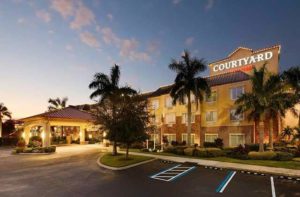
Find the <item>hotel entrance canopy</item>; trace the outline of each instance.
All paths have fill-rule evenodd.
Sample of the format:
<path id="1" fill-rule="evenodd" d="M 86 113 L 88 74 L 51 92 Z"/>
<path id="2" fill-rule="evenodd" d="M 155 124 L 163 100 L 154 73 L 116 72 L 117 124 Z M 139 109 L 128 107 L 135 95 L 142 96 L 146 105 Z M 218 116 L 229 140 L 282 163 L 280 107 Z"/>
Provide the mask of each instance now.
<path id="1" fill-rule="evenodd" d="M 62 136 L 69 138 L 73 137 L 80 140 L 80 144 L 85 142 L 85 133 L 88 128 L 94 125 L 95 117 L 90 113 L 83 111 L 77 109 L 73 107 L 67 107 L 62 109 L 43 113 L 21 119 L 20 119 L 24 124 L 24 132 L 23 136 L 25 139 L 27 145 L 29 140 L 32 135 L 31 130 L 38 127 L 41 133 L 41 136 L 43 140 L 43 146 L 47 146 L 51 145 L 51 133 L 56 133 L 57 128 L 62 128 L 61 130 Z"/>

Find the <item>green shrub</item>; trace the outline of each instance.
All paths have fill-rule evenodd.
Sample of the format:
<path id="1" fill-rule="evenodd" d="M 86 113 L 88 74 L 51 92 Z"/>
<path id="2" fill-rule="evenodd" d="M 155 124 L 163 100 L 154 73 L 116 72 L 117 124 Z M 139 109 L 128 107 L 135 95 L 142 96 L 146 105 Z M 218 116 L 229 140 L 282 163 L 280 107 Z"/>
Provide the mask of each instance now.
<path id="1" fill-rule="evenodd" d="M 184 149 L 188 148 L 184 146 L 177 146 L 179 147 L 175 147 L 176 153 L 174 154 L 183 155 L 184 155 Z"/>
<path id="2" fill-rule="evenodd" d="M 251 151 L 253 152 L 249 152 L 248 155 L 249 159 L 260 160 L 271 160 L 275 158 L 276 157 L 276 153 L 274 152 L 269 151 L 263 152 L 257 152 Z"/>
<path id="3" fill-rule="evenodd" d="M 185 148 L 184 151 L 184 155 L 190 156 L 194 156 L 195 148 L 194 148 L 188 147 L 190 148 Z"/>
<path id="4" fill-rule="evenodd" d="M 16 153 L 22 153 L 24 149 L 24 147 L 16 147 L 15 149 Z"/>
<path id="5" fill-rule="evenodd" d="M 22 138 L 20 138 L 17 143 L 17 147 L 22 148 L 24 149 L 26 145 L 25 140 Z"/>
<path id="6" fill-rule="evenodd" d="M 224 143 L 223 144 L 223 139 L 219 138 L 216 138 L 214 141 L 217 148 L 223 149 Z"/>
<path id="7" fill-rule="evenodd" d="M 144 148 L 139 151 L 143 152 L 149 152 L 149 149 L 145 148 Z"/>
<path id="8" fill-rule="evenodd" d="M 227 156 L 234 158 L 241 159 L 248 159 L 249 147 L 247 146 L 239 145 L 239 146 L 232 149 L 232 151 L 228 151 L 227 154 Z"/>
<path id="9" fill-rule="evenodd" d="M 276 152 L 276 156 L 275 156 L 274 160 L 283 161 L 289 161 L 293 159 L 294 155 L 292 153 L 284 152 Z"/>
<path id="10" fill-rule="evenodd" d="M 23 153 L 32 153 L 33 149 L 31 148 L 25 148 L 23 151 Z"/>
<path id="11" fill-rule="evenodd" d="M 205 148 L 212 147 L 217 147 L 215 142 L 204 142 L 203 145 Z"/>
<path id="12" fill-rule="evenodd" d="M 202 148 L 197 148 L 196 150 L 195 148 L 194 155 L 194 156 L 199 157 L 207 157 L 207 153 L 206 149 Z"/>
<path id="13" fill-rule="evenodd" d="M 172 146 L 169 146 L 165 148 L 164 151 L 164 152 L 169 153 L 177 154 L 176 153 L 176 148 Z"/>
<path id="14" fill-rule="evenodd" d="M 216 157 L 225 156 L 225 152 L 222 150 L 218 148 L 198 148 L 194 150 L 194 156 L 201 157 Z"/>

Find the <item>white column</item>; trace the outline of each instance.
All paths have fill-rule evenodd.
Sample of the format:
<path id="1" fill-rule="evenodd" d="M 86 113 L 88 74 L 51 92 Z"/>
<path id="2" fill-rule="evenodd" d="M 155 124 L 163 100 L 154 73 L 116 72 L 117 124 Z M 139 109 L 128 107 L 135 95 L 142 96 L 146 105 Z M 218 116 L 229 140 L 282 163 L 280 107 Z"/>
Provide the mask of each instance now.
<path id="1" fill-rule="evenodd" d="M 80 126 L 80 144 L 85 144 L 85 131 L 84 127 Z"/>
<path id="2" fill-rule="evenodd" d="M 43 147 L 46 147 L 51 145 L 50 134 L 51 133 L 50 126 L 49 122 L 48 122 L 44 124 L 43 127 L 44 129 L 42 134 L 43 142 Z"/>
<path id="3" fill-rule="evenodd" d="M 26 145 L 29 143 L 30 135 L 30 127 L 31 126 L 27 125 L 25 127 L 24 125 L 24 129 L 23 133 L 24 131 L 24 136 L 21 137 L 25 137 L 24 138 Z"/>

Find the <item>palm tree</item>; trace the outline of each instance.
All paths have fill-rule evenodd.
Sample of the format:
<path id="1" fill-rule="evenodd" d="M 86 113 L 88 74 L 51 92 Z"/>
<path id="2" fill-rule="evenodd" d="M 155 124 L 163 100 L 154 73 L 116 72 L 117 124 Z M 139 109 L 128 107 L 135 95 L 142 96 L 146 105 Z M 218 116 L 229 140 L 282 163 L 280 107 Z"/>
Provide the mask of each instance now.
<path id="1" fill-rule="evenodd" d="M 69 98 L 65 97 L 61 99 L 60 98 L 52 99 L 50 98 L 48 101 L 48 102 L 50 105 L 48 106 L 48 110 L 51 111 L 52 111 L 65 108 L 67 103 L 68 99 Z"/>
<path id="2" fill-rule="evenodd" d="M 96 73 L 93 80 L 89 85 L 89 89 L 94 89 L 94 91 L 90 96 L 91 100 L 95 98 L 100 97 L 98 101 L 99 105 L 104 105 L 105 103 L 111 105 L 112 116 L 116 118 L 116 106 L 117 106 L 119 102 L 121 97 L 125 95 L 136 94 L 137 92 L 131 88 L 127 86 L 120 87 L 119 85 L 120 75 L 120 70 L 119 66 L 115 64 L 111 69 L 110 76 L 107 75 L 103 73 Z M 117 131 L 109 131 L 113 135 L 112 139 L 114 139 L 113 142 L 113 155 L 117 155 L 117 142 L 116 135 Z"/>
<path id="3" fill-rule="evenodd" d="M 294 143 L 296 140 L 300 140 L 300 127 L 295 127 L 294 129 L 295 133 L 294 131 L 293 136 L 292 142 Z"/>
<path id="4" fill-rule="evenodd" d="M 177 61 L 173 59 L 169 67 L 172 70 L 176 72 L 175 83 L 171 90 L 170 94 L 173 99 L 173 104 L 176 104 L 176 101 L 179 101 L 181 104 L 184 103 L 185 98 L 187 98 L 187 112 L 188 110 L 187 117 L 187 145 L 190 146 L 191 144 L 191 118 L 192 114 L 191 109 L 191 96 L 194 95 L 197 108 L 199 103 L 203 100 L 203 93 L 205 92 L 210 95 L 210 88 L 205 78 L 200 77 L 199 74 L 204 71 L 205 71 L 207 67 L 203 59 L 191 58 L 189 52 L 185 50 L 182 56 L 183 61 Z"/>
<path id="5" fill-rule="evenodd" d="M 7 107 L 3 105 L 5 104 L 1 103 L 0 104 L 0 139 L 2 136 L 2 120 L 4 116 L 5 118 L 5 116 L 9 118 L 11 118 L 11 112 L 9 112 Z"/>
<path id="6" fill-rule="evenodd" d="M 289 141 L 290 141 L 291 137 L 292 136 L 294 135 L 294 129 L 288 126 L 286 127 L 285 127 L 281 133 L 281 138 L 285 139 L 287 136 Z"/>
<path id="7" fill-rule="evenodd" d="M 293 67 L 283 73 L 283 78 L 287 86 L 293 90 L 294 91 L 294 95 L 292 101 L 294 102 L 294 106 L 295 105 L 300 103 L 300 68 L 299 66 L 297 67 Z M 291 110 L 294 115 L 298 117 L 298 127 L 300 127 L 300 112 L 294 107 L 295 106 L 291 107 Z"/>

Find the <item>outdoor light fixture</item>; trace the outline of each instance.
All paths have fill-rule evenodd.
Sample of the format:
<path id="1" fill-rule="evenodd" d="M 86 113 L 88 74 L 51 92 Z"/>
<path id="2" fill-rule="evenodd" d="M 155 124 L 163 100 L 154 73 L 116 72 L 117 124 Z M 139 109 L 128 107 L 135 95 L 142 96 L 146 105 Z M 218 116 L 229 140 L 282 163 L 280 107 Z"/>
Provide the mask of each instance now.
<path id="1" fill-rule="evenodd" d="M 89 139 L 91 139 L 92 138 L 92 134 L 89 134 Z"/>
<path id="2" fill-rule="evenodd" d="M 25 138 L 25 132 L 22 133 L 22 138 Z"/>
<path id="3" fill-rule="evenodd" d="M 105 132 L 103 132 L 103 137 L 106 137 L 107 133 Z"/>
<path id="4" fill-rule="evenodd" d="M 41 134 L 42 139 L 46 138 L 45 137 L 45 133 L 43 131 Z"/>

